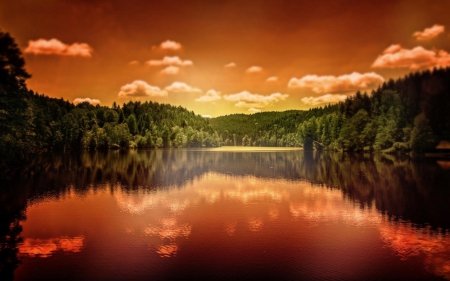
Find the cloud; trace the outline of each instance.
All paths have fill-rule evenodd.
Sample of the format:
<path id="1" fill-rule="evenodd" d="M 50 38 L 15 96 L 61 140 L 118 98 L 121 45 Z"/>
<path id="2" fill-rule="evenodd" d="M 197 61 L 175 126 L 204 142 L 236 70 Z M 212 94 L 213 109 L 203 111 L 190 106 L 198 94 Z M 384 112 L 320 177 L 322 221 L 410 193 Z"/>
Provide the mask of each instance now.
<path id="1" fill-rule="evenodd" d="M 278 81 L 278 77 L 276 76 L 273 76 L 269 77 L 265 80 L 268 82 L 274 82 Z"/>
<path id="2" fill-rule="evenodd" d="M 196 99 L 195 101 L 200 102 L 210 102 L 214 101 L 219 100 L 222 98 L 221 95 L 221 93 L 215 90 L 211 89 L 207 91 L 206 94 Z"/>
<path id="3" fill-rule="evenodd" d="M 384 51 L 382 55 L 379 55 L 372 65 L 373 68 L 408 68 L 414 70 L 423 68 L 444 67 L 450 66 L 450 55 L 446 51 L 442 50 L 427 50 L 420 46 L 416 47 L 412 49 L 405 49 L 398 45 L 392 45 Z"/>
<path id="4" fill-rule="evenodd" d="M 131 61 L 127 64 L 130 65 L 137 65 L 140 63 L 136 60 L 132 60 L 134 61 Z"/>
<path id="5" fill-rule="evenodd" d="M 225 68 L 231 68 L 236 67 L 236 64 L 234 62 L 230 62 L 230 63 L 224 65 Z"/>
<path id="6" fill-rule="evenodd" d="M 286 94 L 276 93 L 266 96 L 258 94 L 253 94 L 247 91 L 244 91 L 239 93 L 230 95 L 225 95 L 224 100 L 236 102 L 235 106 L 240 107 L 259 108 L 264 107 L 269 105 L 286 99 L 289 95 Z"/>
<path id="7" fill-rule="evenodd" d="M 445 27 L 441 25 L 436 24 L 429 28 L 425 28 L 424 31 L 417 31 L 413 33 L 413 36 L 417 38 L 416 39 L 420 41 L 429 40 L 439 35 L 439 34 L 444 32 L 445 28 Z"/>
<path id="8" fill-rule="evenodd" d="M 253 66 L 249 67 L 246 71 L 248 73 L 258 73 L 262 71 L 262 67 L 258 66 Z"/>
<path id="9" fill-rule="evenodd" d="M 163 56 L 165 57 L 161 60 L 150 60 L 146 62 L 148 64 L 152 66 L 167 66 L 171 65 L 178 66 L 188 66 L 193 65 L 193 62 L 190 60 L 182 60 L 177 56 Z"/>
<path id="10" fill-rule="evenodd" d="M 91 57 L 93 50 L 88 44 L 84 43 L 74 43 L 70 45 L 62 43 L 60 40 L 56 39 L 44 40 L 46 39 L 39 39 L 35 41 L 31 40 L 30 39 L 28 47 L 23 51 L 26 53 L 30 53 L 38 55 L 42 54 L 47 55 L 77 56 L 86 57 Z"/>
<path id="11" fill-rule="evenodd" d="M 198 88 L 193 87 L 183 82 L 173 82 L 172 84 L 166 87 L 165 86 L 165 90 L 169 92 L 180 93 L 201 93 L 202 91 Z"/>
<path id="12" fill-rule="evenodd" d="M 252 108 L 254 107 L 250 108 L 249 107 L 248 112 L 253 113 L 257 113 L 262 111 L 260 109 Z"/>
<path id="13" fill-rule="evenodd" d="M 149 85 L 144 81 L 140 80 L 136 80 L 131 83 L 132 84 L 127 84 L 121 87 L 118 97 L 124 98 L 127 97 L 164 97 L 168 95 L 168 91 L 162 90 L 158 87 Z"/>
<path id="14" fill-rule="evenodd" d="M 398 52 L 402 49 L 401 45 L 397 44 L 394 44 L 390 46 L 383 51 L 383 54 L 393 54 Z"/>
<path id="15" fill-rule="evenodd" d="M 336 103 L 344 100 L 348 97 L 346 95 L 336 94 L 326 94 L 318 97 L 305 97 L 301 99 L 302 102 L 308 105 L 317 106 L 317 105 L 330 104 Z"/>
<path id="16" fill-rule="evenodd" d="M 160 48 L 164 50 L 180 50 L 182 47 L 183 46 L 179 43 L 174 41 L 168 40 L 167 40 L 163 42 L 159 45 L 159 49 Z"/>
<path id="17" fill-rule="evenodd" d="M 310 89 L 317 93 L 342 93 L 360 90 L 364 90 L 374 88 L 378 85 L 384 82 L 384 78 L 374 72 L 361 74 L 357 72 L 352 72 L 354 73 L 338 76 L 327 76 L 307 75 L 299 79 L 297 78 L 293 78 L 288 82 L 288 87 L 293 89 L 302 88 Z"/>
<path id="18" fill-rule="evenodd" d="M 74 98 L 73 104 L 77 105 L 77 104 L 85 102 L 87 102 L 93 105 L 100 104 L 100 100 L 96 99 L 84 98 L 76 98 L 75 100 Z"/>
<path id="19" fill-rule="evenodd" d="M 168 66 L 159 72 L 162 74 L 173 75 L 180 73 L 179 72 L 180 68 L 177 66 Z"/>

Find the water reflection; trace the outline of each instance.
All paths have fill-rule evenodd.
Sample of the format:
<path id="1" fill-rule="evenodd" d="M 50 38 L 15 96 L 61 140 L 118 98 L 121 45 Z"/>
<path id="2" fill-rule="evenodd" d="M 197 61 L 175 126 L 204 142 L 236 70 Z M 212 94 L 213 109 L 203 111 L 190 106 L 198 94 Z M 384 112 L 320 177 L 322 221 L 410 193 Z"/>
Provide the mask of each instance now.
<path id="1" fill-rule="evenodd" d="M 450 237 L 441 233 L 431 232 L 429 228 L 418 228 L 413 226 L 409 223 L 396 223 L 398 224 L 380 225 L 379 229 L 381 237 L 386 244 L 403 260 L 419 256 L 423 256 L 425 257 L 424 261 L 425 269 L 432 273 L 450 280 Z"/>
<path id="2" fill-rule="evenodd" d="M 329 254 L 330 249 L 345 249 L 341 254 L 346 257 L 345 248 L 354 243 L 363 243 L 376 246 L 379 241 L 402 262 L 411 262 L 419 258 L 424 269 L 433 274 L 450 280 L 450 220 L 449 189 L 450 175 L 446 160 L 422 159 L 377 155 L 359 155 L 295 151 L 268 152 L 264 151 L 253 153 L 180 150 L 85 153 L 78 155 L 49 155 L 36 161 L 37 166 L 29 167 L 34 176 L 7 182 L 14 188 L 1 191 L 2 221 L 1 227 L 2 256 L 10 254 L 9 258 L 0 260 L 4 268 L 9 267 L 10 276 L 22 258 L 49 257 L 58 253 L 78 253 L 80 259 L 95 256 L 93 248 L 103 256 L 122 256 L 131 260 L 151 254 L 164 261 L 177 260 L 181 263 L 189 256 L 209 263 L 217 259 L 216 269 L 220 264 L 237 267 L 264 256 L 262 250 L 270 249 L 273 257 L 285 256 L 289 258 L 288 264 L 301 260 L 315 261 L 310 255 L 300 253 L 309 247 L 313 247 L 315 258 L 321 261 L 338 253 Z M 236 260 L 238 253 L 228 249 L 236 249 L 240 253 L 259 253 L 258 257 Z M 379 249 L 369 248 L 376 262 L 381 264 L 385 262 Z M 36 221 L 37 214 L 41 218 L 51 217 L 53 223 Z M 337 270 L 339 262 L 335 261 L 335 269 L 331 261 L 330 270 Z M 142 247 L 136 245 L 145 245 L 146 254 L 140 253 Z M 28 220 L 25 220 L 24 211 L 27 205 Z M 103 267 L 97 260 L 91 266 Z M 376 233 L 376 240 L 367 233 Z M 46 226 L 50 233 L 41 232 Z M 344 279 L 345 275 L 335 275 Z M 67 217 L 74 218 L 70 223 Z"/>
<path id="3" fill-rule="evenodd" d="M 250 232 L 259 232 L 264 230 L 264 225 L 280 220 L 299 221 L 310 229 L 325 224 L 341 225 L 341 224 L 365 228 L 374 228 L 378 230 L 381 240 L 402 260 L 421 255 L 425 255 L 424 267 L 432 273 L 450 279 L 450 237 L 439 232 L 434 231 L 429 228 L 419 228 L 409 223 L 393 221 L 386 215 L 379 212 L 373 204 L 360 208 L 343 195 L 342 190 L 316 186 L 304 181 L 296 182 L 281 180 L 269 180 L 248 176 L 236 180 L 225 175 L 214 173 L 209 174 L 180 190 L 175 189 L 148 193 L 142 189 L 127 193 L 127 199 L 123 201 L 117 200 L 118 206 L 128 206 L 122 209 L 128 211 L 132 214 L 137 214 L 133 210 L 141 210 L 139 214 L 144 215 L 145 211 L 154 212 L 151 208 L 158 209 L 160 216 L 162 210 L 171 217 L 160 219 L 156 224 L 145 227 L 143 232 L 147 235 L 160 237 L 160 241 L 156 241 L 150 248 L 163 257 L 175 257 L 182 247 L 176 243 L 179 238 L 187 238 L 192 234 L 193 225 L 186 223 L 180 224 L 177 218 L 183 218 L 191 213 L 202 204 L 222 206 L 233 204 L 234 210 L 239 210 L 240 214 L 231 216 L 233 220 L 223 222 L 222 232 L 231 237 L 239 231 L 245 232 L 246 227 Z M 123 198 L 123 191 L 117 190 L 115 193 L 116 199 Z M 290 217 L 280 211 L 288 205 Z M 214 208 L 211 216 L 215 217 L 220 211 Z M 245 224 L 238 224 L 237 220 L 245 218 Z M 333 236 L 339 237 L 341 230 L 337 229 Z M 208 221 L 203 214 L 201 219 Z"/>
<path id="4" fill-rule="evenodd" d="M 83 249 L 84 236 L 80 236 L 78 237 L 62 237 L 46 239 L 32 238 L 26 238 L 23 242 L 18 245 L 18 251 L 20 255 L 26 255 L 32 257 L 39 257 L 44 258 L 49 257 L 55 253 L 59 251 L 76 253 L 81 251 L 82 247 Z"/>
<path id="5" fill-rule="evenodd" d="M 401 218 L 443 229 L 450 229 L 450 205 L 443 200 L 450 197 L 450 190 L 444 188 L 450 179 L 446 160 L 424 158 L 416 160 L 405 156 L 375 155 L 357 155 L 341 153 L 332 153 L 303 151 L 257 152 L 252 153 L 179 150 L 153 150 L 151 151 L 118 151 L 87 153 L 76 155 L 61 155 L 51 154 L 37 159 L 34 168 L 29 168 L 34 174 L 32 184 L 24 183 L 30 190 L 30 200 L 38 200 L 50 196 L 57 199 L 64 194 L 69 183 L 77 187 L 77 192 L 82 193 L 97 183 L 119 183 L 121 188 L 130 190 L 141 189 L 148 191 L 176 188 L 180 188 L 211 172 L 236 176 L 252 175 L 256 178 L 302 180 L 339 189 L 347 196 L 357 202 L 361 207 L 375 205 L 378 210 L 394 218 Z M 143 202 L 141 208 L 151 208 L 151 202 Z M 217 200 L 212 195 L 207 200 Z M 248 196 L 260 196 L 248 192 Z"/>

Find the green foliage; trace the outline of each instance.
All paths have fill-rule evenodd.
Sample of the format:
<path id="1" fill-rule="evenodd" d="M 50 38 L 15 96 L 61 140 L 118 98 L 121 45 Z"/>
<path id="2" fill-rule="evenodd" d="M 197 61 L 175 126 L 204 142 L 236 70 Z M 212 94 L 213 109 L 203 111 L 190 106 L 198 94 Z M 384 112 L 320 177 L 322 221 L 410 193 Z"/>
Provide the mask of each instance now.
<path id="1" fill-rule="evenodd" d="M 437 142 L 432 130 L 429 124 L 429 121 L 423 113 L 419 115 L 414 119 L 414 126 L 411 132 L 410 144 L 411 148 L 414 152 L 422 152 L 433 149 L 436 146 Z"/>
<path id="2" fill-rule="evenodd" d="M 132 114 L 128 116 L 127 123 L 129 130 L 132 135 L 136 135 L 138 132 L 138 128 L 136 118 L 134 114 Z"/>
<path id="3" fill-rule="evenodd" d="M 368 113 L 365 109 L 360 109 L 359 111 L 345 122 L 342 128 L 340 137 L 340 141 L 342 145 L 346 150 L 357 151 L 362 151 L 367 144 L 365 141 L 367 137 L 363 134 L 362 134 L 367 126 L 370 120 Z"/>

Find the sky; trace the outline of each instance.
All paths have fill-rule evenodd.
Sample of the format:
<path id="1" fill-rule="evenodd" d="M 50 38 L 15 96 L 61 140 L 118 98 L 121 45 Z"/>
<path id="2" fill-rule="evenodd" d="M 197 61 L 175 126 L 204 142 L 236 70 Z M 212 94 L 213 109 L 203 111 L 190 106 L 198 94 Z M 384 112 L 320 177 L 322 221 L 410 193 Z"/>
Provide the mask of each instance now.
<path id="1" fill-rule="evenodd" d="M 20 48 L 26 61 L 26 69 L 33 77 L 26 81 L 28 88 L 38 93 L 76 103 L 84 101 L 111 107 L 114 101 L 120 105 L 129 101 L 154 101 L 184 107 L 198 114 L 215 117 L 228 114 L 297 109 L 303 110 L 338 102 L 358 91 L 369 93 L 385 81 L 402 77 L 410 72 L 450 66 L 450 0 L 365 1 L 241 0 L 162 0 L 156 1 L 134 0 L 2 0 L 0 4 L 0 29 L 13 37 Z"/>

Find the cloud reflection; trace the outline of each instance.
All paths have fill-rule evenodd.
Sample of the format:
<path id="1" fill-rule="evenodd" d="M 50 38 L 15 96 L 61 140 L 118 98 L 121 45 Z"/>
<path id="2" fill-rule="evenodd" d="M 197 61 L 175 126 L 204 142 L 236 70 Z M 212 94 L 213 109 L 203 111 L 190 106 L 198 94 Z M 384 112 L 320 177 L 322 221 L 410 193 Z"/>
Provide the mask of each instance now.
<path id="1" fill-rule="evenodd" d="M 84 236 L 79 236 L 71 238 L 62 236 L 64 237 L 46 239 L 32 238 L 25 238 L 23 243 L 19 244 L 18 249 L 20 254 L 25 256 L 47 258 L 45 257 L 49 257 L 58 251 L 71 252 L 75 253 L 81 251 L 83 247 L 84 240 Z"/>
<path id="2" fill-rule="evenodd" d="M 163 240 L 163 243 L 169 240 L 169 244 L 160 245 L 156 248 L 156 252 L 160 257 L 167 258 L 176 256 L 179 248 L 178 244 L 175 242 L 177 238 L 190 236 L 192 227 L 188 224 L 178 224 L 176 218 L 166 218 L 161 220 L 159 224 L 155 226 L 149 226 L 144 229 L 144 234 L 151 236 L 156 236 Z"/>
<path id="3" fill-rule="evenodd" d="M 171 189 L 153 192 L 141 190 L 131 193 L 118 189 L 113 192 L 119 208 L 131 214 L 145 214 L 153 222 L 142 228 L 146 235 L 158 238 L 151 247 L 161 257 L 175 257 L 182 248 L 181 239 L 191 237 L 193 227 L 198 227 L 198 231 L 209 231 L 190 221 L 194 213 L 196 218 L 207 221 L 217 217 L 214 212 L 221 212 L 228 207 L 236 215 L 225 219 L 221 225 L 221 229 L 228 237 L 235 236 L 238 230 L 254 233 L 262 233 L 271 227 L 274 220 L 292 224 L 306 222 L 309 227 L 315 227 L 321 224 L 335 223 L 375 229 L 379 231 L 381 240 L 397 255 L 403 260 L 415 256 L 424 256 L 424 266 L 431 272 L 450 279 L 450 240 L 448 236 L 436 234 L 430 230 L 417 228 L 410 225 L 394 222 L 378 211 L 374 204 L 369 204 L 362 208 L 343 195 L 342 190 L 318 186 L 305 182 L 292 182 L 281 180 L 270 180 L 249 176 L 233 180 L 226 176 L 214 173 L 209 173 L 180 189 Z M 237 224 L 240 219 L 244 219 L 245 224 Z M 206 208 L 207 212 L 202 212 L 202 207 Z M 55 246 L 47 251 L 55 251 Z M 180 223 L 181 219 L 187 223 Z"/>
<path id="4" fill-rule="evenodd" d="M 169 245 L 161 245 L 156 251 L 161 257 L 166 258 L 172 257 L 176 256 L 176 255 L 178 251 L 178 246 L 175 244 L 171 244 Z"/>
<path id="5" fill-rule="evenodd" d="M 263 224 L 263 223 L 262 219 L 258 218 L 251 218 L 248 222 L 248 226 L 250 230 L 250 231 L 254 232 L 258 232 L 262 230 Z"/>
<path id="6" fill-rule="evenodd" d="M 440 233 L 435 233 L 429 229 L 425 228 L 420 229 L 414 227 L 408 223 L 390 223 L 380 225 L 379 228 L 382 239 L 402 260 L 421 255 L 425 256 L 425 268 L 430 272 L 450 280 L 450 240 L 448 235 L 444 235 Z"/>
<path id="7" fill-rule="evenodd" d="M 178 237 L 187 237 L 190 235 L 192 227 L 188 224 L 178 225 L 176 218 L 165 218 L 167 219 L 162 219 L 160 225 L 156 226 L 150 226 L 144 229 L 144 231 L 147 235 L 151 235 L 158 236 L 162 239 L 175 239 Z"/>

